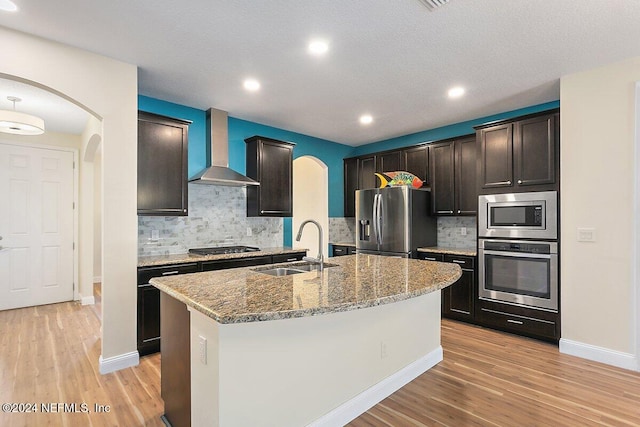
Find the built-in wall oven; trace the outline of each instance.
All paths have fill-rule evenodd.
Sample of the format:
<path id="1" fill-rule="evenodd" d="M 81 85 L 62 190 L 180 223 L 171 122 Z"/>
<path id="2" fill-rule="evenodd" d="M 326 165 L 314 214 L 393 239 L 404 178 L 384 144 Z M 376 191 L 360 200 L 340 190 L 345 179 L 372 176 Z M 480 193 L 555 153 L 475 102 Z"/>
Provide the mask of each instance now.
<path id="1" fill-rule="evenodd" d="M 497 240 L 479 239 L 479 245 L 478 254 L 481 261 L 479 265 L 479 295 L 480 299 L 554 311 L 558 310 L 558 265 L 557 242 L 507 240 Z"/>
<path id="2" fill-rule="evenodd" d="M 479 290 L 479 299 L 551 311 L 558 311 L 558 293 L 557 191 L 485 195 L 479 196 L 478 226 Z"/>

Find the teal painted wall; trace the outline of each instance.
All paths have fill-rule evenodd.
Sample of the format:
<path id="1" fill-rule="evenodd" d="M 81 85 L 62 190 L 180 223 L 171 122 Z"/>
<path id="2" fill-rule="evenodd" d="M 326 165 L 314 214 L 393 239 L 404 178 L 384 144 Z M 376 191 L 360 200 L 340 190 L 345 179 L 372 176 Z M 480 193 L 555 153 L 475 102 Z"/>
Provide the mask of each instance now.
<path id="1" fill-rule="evenodd" d="M 463 122 L 432 129 L 376 142 L 357 147 L 352 153 L 352 157 L 370 153 L 415 145 L 420 143 L 436 141 L 476 133 L 472 126 L 475 126 L 494 121 L 508 119 L 560 107 L 560 101 L 553 101 L 551 102 L 537 105 Z"/>

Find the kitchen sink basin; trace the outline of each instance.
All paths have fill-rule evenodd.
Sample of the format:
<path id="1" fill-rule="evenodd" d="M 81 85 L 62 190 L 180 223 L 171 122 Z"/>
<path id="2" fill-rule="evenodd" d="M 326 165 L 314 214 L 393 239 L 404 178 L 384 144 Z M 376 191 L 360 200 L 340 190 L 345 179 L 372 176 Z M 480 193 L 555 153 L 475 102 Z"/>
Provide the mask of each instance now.
<path id="1" fill-rule="evenodd" d="M 282 265 L 277 267 L 271 266 L 266 266 L 253 269 L 253 271 L 274 276 L 285 276 L 309 272 L 318 271 L 319 265 L 317 264 L 303 262 L 305 263 L 301 263 Z M 337 266 L 337 264 L 324 263 L 324 268 L 329 268 Z"/>
<path id="2" fill-rule="evenodd" d="M 308 272 L 304 270 L 300 270 L 289 268 L 270 268 L 272 269 L 263 270 L 259 270 L 257 271 L 264 274 L 268 274 L 274 276 L 285 276 Z"/>

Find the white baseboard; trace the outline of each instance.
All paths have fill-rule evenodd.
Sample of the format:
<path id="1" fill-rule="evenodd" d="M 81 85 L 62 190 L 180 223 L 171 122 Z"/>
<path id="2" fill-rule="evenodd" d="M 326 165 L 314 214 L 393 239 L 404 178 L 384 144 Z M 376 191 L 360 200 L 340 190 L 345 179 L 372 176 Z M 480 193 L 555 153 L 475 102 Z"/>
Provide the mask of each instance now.
<path id="1" fill-rule="evenodd" d="M 404 368 L 361 393 L 320 418 L 312 422 L 308 427 L 318 427 L 344 425 L 348 423 L 405 385 L 443 360 L 443 351 L 441 345 L 438 348 Z"/>
<path id="2" fill-rule="evenodd" d="M 93 283 L 101 283 L 102 281 L 102 277 L 100 276 L 96 276 L 94 277 L 93 278 Z"/>
<path id="3" fill-rule="evenodd" d="M 137 366 L 139 363 L 139 353 L 136 351 L 127 353 L 105 359 L 100 355 L 99 362 L 99 369 L 101 374 L 106 374 L 130 367 Z"/>
<path id="4" fill-rule="evenodd" d="M 566 339 L 560 339 L 559 344 L 559 349 L 560 353 L 571 355 L 598 362 L 622 368 L 636 371 L 640 369 L 637 359 L 635 355 L 579 342 Z"/>
<path id="5" fill-rule="evenodd" d="M 95 298 L 93 295 L 89 296 L 84 296 L 80 295 L 80 299 L 81 305 L 94 305 L 95 303 Z"/>

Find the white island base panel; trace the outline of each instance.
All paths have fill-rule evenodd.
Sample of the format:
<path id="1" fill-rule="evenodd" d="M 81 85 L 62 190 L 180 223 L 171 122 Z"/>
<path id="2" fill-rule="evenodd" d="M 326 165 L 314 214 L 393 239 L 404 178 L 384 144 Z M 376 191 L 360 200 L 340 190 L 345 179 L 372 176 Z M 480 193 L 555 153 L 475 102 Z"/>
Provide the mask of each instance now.
<path id="1" fill-rule="evenodd" d="M 192 426 L 243 426 L 332 426 L 345 424 L 442 360 L 442 349 L 440 343 L 440 290 L 414 298 L 374 307 L 308 317 L 249 323 L 221 324 L 191 308 L 191 408 Z M 206 350 L 202 349 L 206 339 Z"/>

